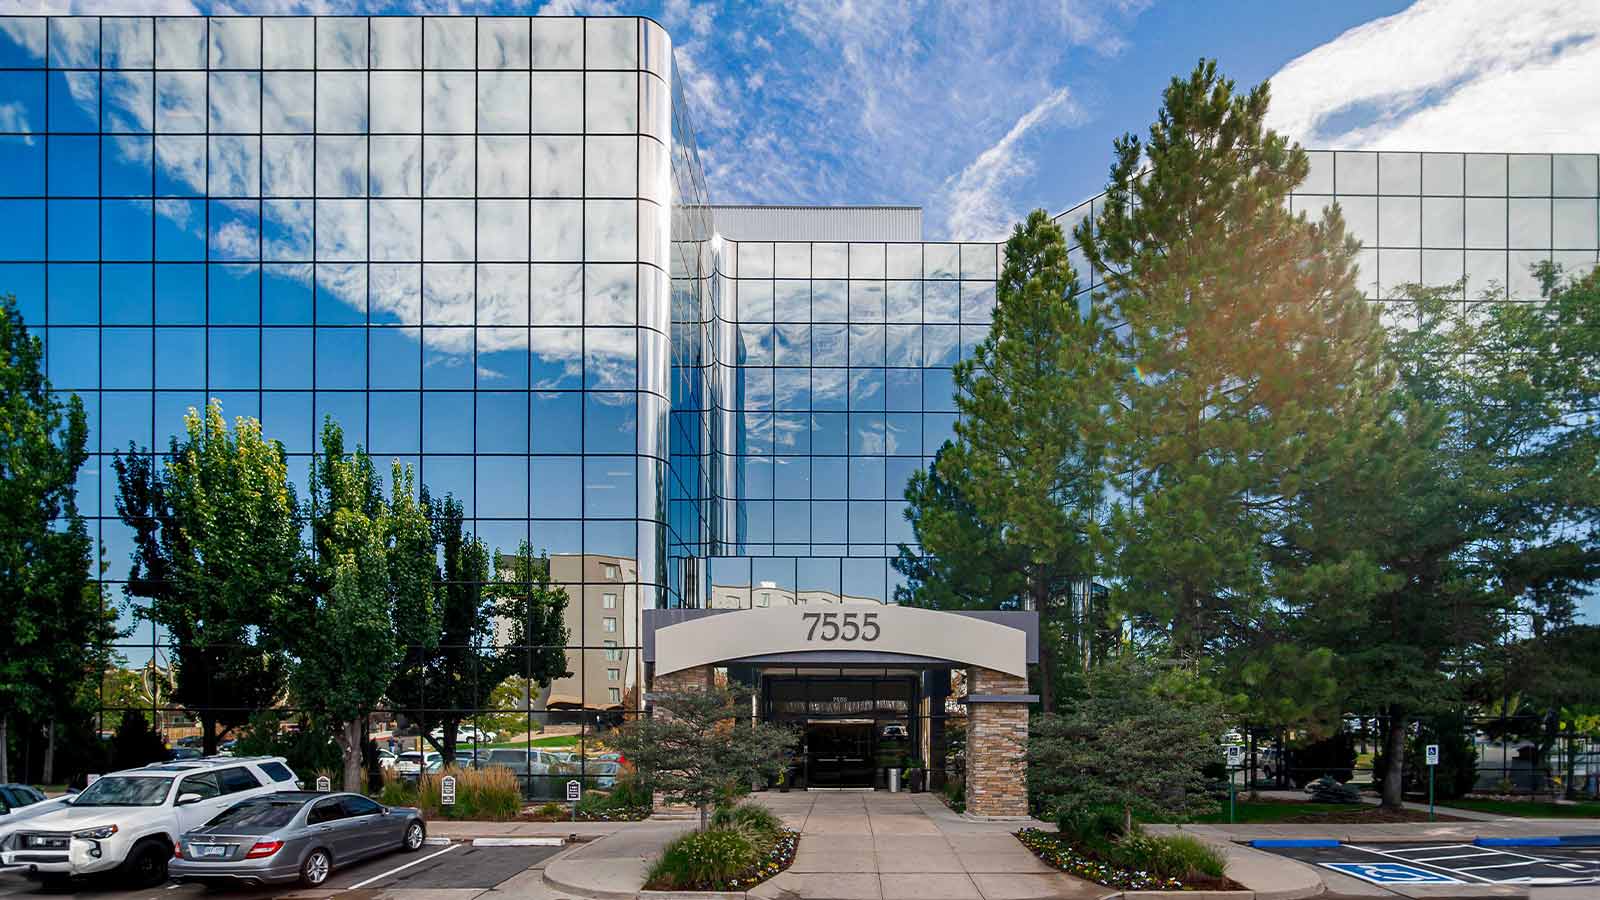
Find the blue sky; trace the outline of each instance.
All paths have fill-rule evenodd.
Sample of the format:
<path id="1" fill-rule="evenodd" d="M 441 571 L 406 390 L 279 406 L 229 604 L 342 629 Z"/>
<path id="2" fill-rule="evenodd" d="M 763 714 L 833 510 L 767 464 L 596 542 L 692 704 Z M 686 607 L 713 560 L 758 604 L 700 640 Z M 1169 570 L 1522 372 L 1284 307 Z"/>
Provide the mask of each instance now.
<path id="1" fill-rule="evenodd" d="M 1099 192 L 1116 135 L 1148 128 L 1166 81 L 1208 55 L 1242 85 L 1274 80 L 1273 124 L 1310 148 L 1596 152 L 1600 136 L 1600 3 L 1563 0 L 1419 0 L 1350 0 L 1314 4 L 1276 0 L 1037 0 L 959 4 L 918 0 L 649 0 L 510 0 L 378 2 L 271 0 L 255 2 L 21 0 L 16 6 L 44 11 L 323 13 L 396 12 L 649 14 L 669 27 L 697 126 L 709 187 L 716 202 L 923 205 L 926 238 L 996 239 L 1033 206 L 1058 211 Z"/>

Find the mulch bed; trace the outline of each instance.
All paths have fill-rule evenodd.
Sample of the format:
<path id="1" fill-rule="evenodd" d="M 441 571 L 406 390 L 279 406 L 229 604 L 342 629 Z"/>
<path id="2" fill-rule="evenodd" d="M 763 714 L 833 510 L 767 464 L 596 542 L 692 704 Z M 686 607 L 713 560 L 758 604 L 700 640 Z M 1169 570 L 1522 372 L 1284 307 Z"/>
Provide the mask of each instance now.
<path id="1" fill-rule="evenodd" d="M 647 806 L 625 807 L 594 812 L 579 809 L 575 821 L 586 822 L 641 821 L 650 817 L 652 809 Z M 570 805 L 564 805 L 563 810 L 559 815 L 540 813 L 538 807 L 526 807 L 517 817 L 517 821 L 542 822 L 560 822 L 573 820 Z"/>
<path id="2" fill-rule="evenodd" d="M 1226 877 L 1219 878 L 1201 877 L 1186 881 L 1170 878 L 1161 878 L 1146 872 L 1125 869 L 1106 863 L 1089 854 L 1068 845 L 1055 834 L 1031 828 L 1026 828 L 1014 833 L 1019 841 L 1045 863 L 1065 873 L 1106 886 L 1129 890 L 1181 891 L 1207 890 L 1211 891 L 1250 890 L 1244 886 Z"/>

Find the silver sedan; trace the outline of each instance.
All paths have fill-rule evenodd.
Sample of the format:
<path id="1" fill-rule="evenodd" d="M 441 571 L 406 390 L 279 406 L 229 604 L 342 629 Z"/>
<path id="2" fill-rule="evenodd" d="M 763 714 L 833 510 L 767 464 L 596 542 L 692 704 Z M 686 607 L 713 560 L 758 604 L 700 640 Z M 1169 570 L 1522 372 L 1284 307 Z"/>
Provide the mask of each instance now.
<path id="1" fill-rule="evenodd" d="M 427 830 L 419 809 L 383 806 L 359 794 L 294 791 L 263 795 L 230 807 L 199 828 L 182 835 L 168 874 L 182 881 L 246 884 L 266 884 L 298 881 L 309 887 L 323 884 L 334 869 L 371 856 L 396 850 L 416 851 L 424 845 Z"/>

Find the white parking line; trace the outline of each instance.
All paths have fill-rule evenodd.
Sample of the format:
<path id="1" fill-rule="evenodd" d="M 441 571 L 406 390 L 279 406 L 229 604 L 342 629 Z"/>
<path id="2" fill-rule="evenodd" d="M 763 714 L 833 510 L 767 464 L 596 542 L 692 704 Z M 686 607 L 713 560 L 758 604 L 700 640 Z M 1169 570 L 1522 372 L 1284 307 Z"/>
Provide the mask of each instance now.
<path id="1" fill-rule="evenodd" d="M 472 840 L 473 847 L 496 848 L 525 847 L 557 847 L 564 846 L 566 840 L 561 837 L 484 837 Z"/>
<path id="2" fill-rule="evenodd" d="M 462 845 L 453 844 L 432 854 L 412 861 L 348 887 L 344 890 L 355 890 L 376 882 L 411 867 L 452 851 Z"/>
<path id="3" fill-rule="evenodd" d="M 1473 853 L 1431 857 L 1413 857 L 1411 861 L 1428 863 L 1447 860 L 1470 859 L 1484 857 L 1493 857 L 1499 855 L 1492 851 L 1490 852 L 1477 852 Z"/>
<path id="4" fill-rule="evenodd" d="M 1348 844 L 1351 848 L 1401 862 L 1414 863 L 1418 861 L 1401 854 L 1408 852 L 1426 851 L 1452 849 L 1461 845 L 1451 845 L 1428 848 L 1408 848 L 1404 851 L 1391 851 L 1379 850 L 1371 847 Z M 1459 872 L 1461 876 L 1483 882 L 1494 883 L 1492 879 L 1467 872 Z"/>

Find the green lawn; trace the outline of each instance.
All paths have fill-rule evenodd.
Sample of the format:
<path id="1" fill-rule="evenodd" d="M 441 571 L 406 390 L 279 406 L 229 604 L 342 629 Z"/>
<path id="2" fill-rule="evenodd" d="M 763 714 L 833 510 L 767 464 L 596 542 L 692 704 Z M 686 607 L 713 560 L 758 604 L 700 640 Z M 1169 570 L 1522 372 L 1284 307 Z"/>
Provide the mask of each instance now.
<path id="1" fill-rule="evenodd" d="M 1459 799 L 1447 803 L 1452 807 L 1513 817 L 1534 818 L 1600 818 L 1600 801 L 1588 801 L 1570 805 L 1545 802 L 1526 802 L 1472 799 Z"/>
<path id="2" fill-rule="evenodd" d="M 535 738 L 529 741 L 501 742 L 485 745 L 489 749 L 523 749 L 527 747 L 540 748 L 555 748 L 576 747 L 579 742 L 579 735 L 558 735 L 545 737 Z"/>
<path id="3" fill-rule="evenodd" d="M 1302 802 L 1249 802 L 1240 800 L 1235 803 L 1235 823 L 1270 823 L 1282 821 L 1286 819 L 1325 814 L 1345 814 L 1363 807 L 1355 805 Z M 1220 810 L 1213 814 L 1196 818 L 1196 823 L 1227 823 L 1229 819 L 1227 806 L 1225 801 Z"/>

